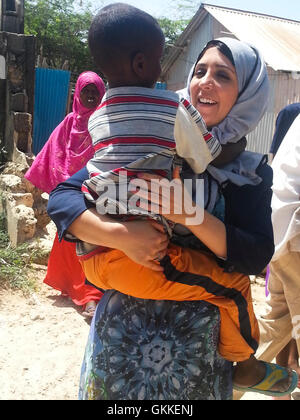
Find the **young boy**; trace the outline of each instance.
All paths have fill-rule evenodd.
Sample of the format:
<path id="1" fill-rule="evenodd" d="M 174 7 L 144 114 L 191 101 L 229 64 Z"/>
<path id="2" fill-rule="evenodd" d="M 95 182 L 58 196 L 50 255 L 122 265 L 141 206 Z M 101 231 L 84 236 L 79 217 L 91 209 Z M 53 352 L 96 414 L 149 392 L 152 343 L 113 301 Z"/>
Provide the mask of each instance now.
<path id="1" fill-rule="evenodd" d="M 160 62 L 164 45 L 164 36 L 156 20 L 140 10 L 122 3 L 118 3 L 102 8 L 93 21 L 89 33 L 89 46 L 96 63 L 109 82 L 109 88 L 100 105 L 89 121 L 89 129 L 95 149 L 95 157 L 86 165 L 91 177 L 81 186 L 87 198 L 95 203 L 99 212 L 105 208 L 108 213 L 116 206 L 130 215 L 145 217 L 145 213 L 131 208 L 127 209 L 128 199 L 127 194 L 125 201 L 103 192 L 105 186 L 122 182 L 118 174 L 125 172 L 128 182 L 142 171 L 162 174 L 171 180 L 175 162 L 183 158 L 197 174 L 204 172 L 207 166 L 220 152 L 221 147 L 216 139 L 209 133 L 198 111 L 175 93 L 153 89 L 161 71 Z M 164 268 L 164 272 L 157 272 L 132 262 L 122 251 L 105 249 L 82 243 L 78 253 L 84 271 L 89 282 L 103 289 L 116 289 L 126 294 L 141 298 L 175 300 L 205 300 L 220 307 L 221 321 L 219 351 L 224 358 L 238 362 L 250 361 L 250 367 L 255 368 L 259 362 L 253 357 L 259 337 L 258 325 L 252 306 L 249 277 L 238 273 L 224 273 L 210 254 L 170 244 L 167 254 L 160 263 Z M 172 237 L 172 230 L 165 219 L 147 212 L 146 217 L 159 218 Z M 235 374 L 241 374 L 239 362 Z M 258 373 L 256 384 L 262 380 Z"/>

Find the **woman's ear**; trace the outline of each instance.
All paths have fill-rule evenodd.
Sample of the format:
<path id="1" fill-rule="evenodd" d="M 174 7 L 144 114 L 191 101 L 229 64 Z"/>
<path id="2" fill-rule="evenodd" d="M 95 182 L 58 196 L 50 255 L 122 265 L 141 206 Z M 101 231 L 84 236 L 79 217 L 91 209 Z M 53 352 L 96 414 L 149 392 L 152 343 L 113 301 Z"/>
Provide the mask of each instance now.
<path id="1" fill-rule="evenodd" d="M 132 69 L 138 78 L 142 78 L 143 80 L 145 69 L 145 55 L 141 52 L 139 52 L 135 54 L 132 60 Z"/>

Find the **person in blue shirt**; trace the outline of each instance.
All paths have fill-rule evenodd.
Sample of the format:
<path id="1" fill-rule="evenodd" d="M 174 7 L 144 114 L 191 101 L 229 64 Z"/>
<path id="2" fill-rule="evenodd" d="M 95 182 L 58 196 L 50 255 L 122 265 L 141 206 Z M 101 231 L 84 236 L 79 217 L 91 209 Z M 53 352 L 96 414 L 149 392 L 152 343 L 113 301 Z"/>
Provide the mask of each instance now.
<path id="1" fill-rule="evenodd" d="M 275 131 L 269 152 L 270 154 L 270 164 L 275 156 L 288 130 L 300 112 L 300 103 L 293 103 L 283 108 L 279 113 L 276 120 Z"/>

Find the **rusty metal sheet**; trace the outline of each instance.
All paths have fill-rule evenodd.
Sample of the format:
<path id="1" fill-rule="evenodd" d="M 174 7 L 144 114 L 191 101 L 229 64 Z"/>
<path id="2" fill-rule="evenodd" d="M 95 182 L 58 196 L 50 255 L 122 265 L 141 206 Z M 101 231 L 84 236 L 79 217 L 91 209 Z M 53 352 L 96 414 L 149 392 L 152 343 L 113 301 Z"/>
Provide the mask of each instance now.
<path id="1" fill-rule="evenodd" d="M 266 15 L 212 6 L 208 5 L 204 5 L 205 10 L 209 13 L 225 27 L 232 34 L 239 39 L 256 45 L 260 50 L 267 64 L 275 70 L 280 70 L 294 72 L 300 72 L 300 22 Z"/>

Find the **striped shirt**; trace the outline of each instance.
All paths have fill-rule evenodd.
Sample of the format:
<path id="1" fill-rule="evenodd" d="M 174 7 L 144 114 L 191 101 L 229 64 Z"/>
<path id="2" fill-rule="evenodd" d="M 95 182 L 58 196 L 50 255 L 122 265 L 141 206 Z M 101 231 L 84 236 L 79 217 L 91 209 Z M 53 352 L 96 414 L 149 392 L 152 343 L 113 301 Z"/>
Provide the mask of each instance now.
<path id="1" fill-rule="evenodd" d="M 136 176 L 138 172 L 147 172 L 158 173 L 171 180 L 174 160 L 178 156 L 186 160 L 196 174 L 206 171 L 207 165 L 221 152 L 221 147 L 218 141 L 209 133 L 201 116 L 195 108 L 186 100 L 180 98 L 175 92 L 136 87 L 122 87 L 108 90 L 102 100 L 101 104 L 89 120 L 89 130 L 95 151 L 94 157 L 88 162 L 87 167 L 90 178 L 83 183 L 82 190 L 87 198 L 98 205 L 101 195 L 108 183 L 120 184 L 120 173 L 127 175 L 127 181 Z M 103 206 L 107 201 L 107 195 L 104 193 Z"/>

